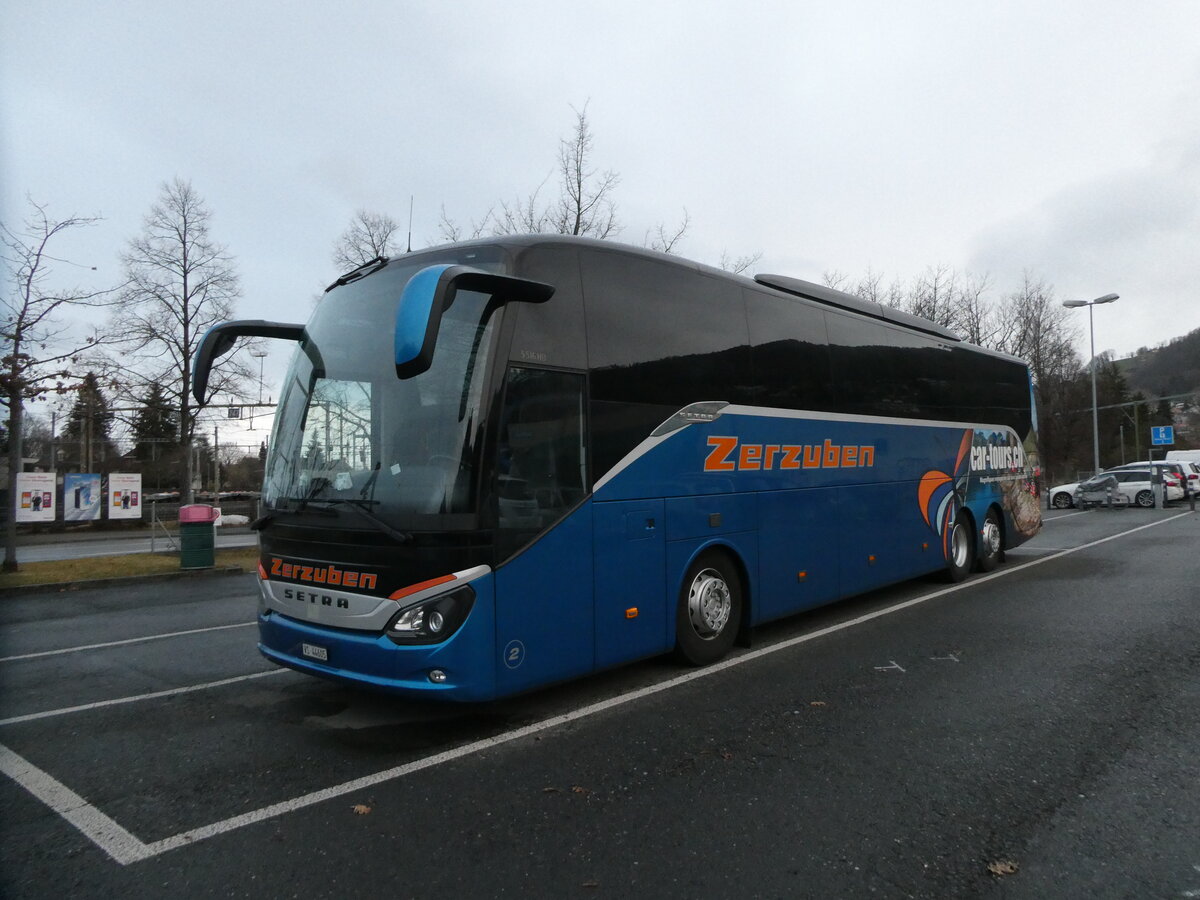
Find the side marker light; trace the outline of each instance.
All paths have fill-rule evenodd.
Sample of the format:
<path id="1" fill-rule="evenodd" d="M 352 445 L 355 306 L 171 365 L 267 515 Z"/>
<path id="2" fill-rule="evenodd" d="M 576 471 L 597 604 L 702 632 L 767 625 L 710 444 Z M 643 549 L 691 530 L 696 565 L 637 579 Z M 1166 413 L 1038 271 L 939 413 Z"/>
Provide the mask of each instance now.
<path id="1" fill-rule="evenodd" d="M 638 615 L 638 608 L 636 607 L 628 608 L 625 612 L 625 617 L 628 619 L 635 619 Z"/>

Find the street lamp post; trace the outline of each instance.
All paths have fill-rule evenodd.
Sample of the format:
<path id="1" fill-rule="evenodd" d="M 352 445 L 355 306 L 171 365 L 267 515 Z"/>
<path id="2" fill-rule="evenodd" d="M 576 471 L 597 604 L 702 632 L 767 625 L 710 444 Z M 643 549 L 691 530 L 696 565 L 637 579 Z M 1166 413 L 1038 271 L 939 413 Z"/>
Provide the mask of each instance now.
<path id="1" fill-rule="evenodd" d="M 1094 475 L 1099 474 L 1098 417 L 1096 374 L 1096 361 L 1094 335 L 1094 324 L 1092 308 L 1096 305 L 1110 303 L 1119 299 L 1119 294 L 1111 293 L 1090 301 L 1064 301 L 1062 305 L 1068 308 L 1078 308 L 1086 306 L 1089 310 L 1089 326 L 1091 353 L 1091 368 L 1093 415 L 1093 429 Z"/>
<path id="2" fill-rule="evenodd" d="M 251 356 L 259 359 L 260 363 L 260 377 L 258 403 L 262 404 L 263 380 L 263 361 L 267 353 L 266 351 L 259 349 L 250 351 Z"/>

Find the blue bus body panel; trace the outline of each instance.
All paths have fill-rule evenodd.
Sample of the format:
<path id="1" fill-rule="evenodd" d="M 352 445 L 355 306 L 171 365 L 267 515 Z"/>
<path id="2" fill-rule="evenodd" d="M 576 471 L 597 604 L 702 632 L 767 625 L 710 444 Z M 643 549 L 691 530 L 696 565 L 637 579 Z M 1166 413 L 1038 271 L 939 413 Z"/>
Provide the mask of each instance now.
<path id="1" fill-rule="evenodd" d="M 941 569 L 946 565 L 951 524 L 967 509 L 978 531 L 989 509 L 1002 511 L 1009 547 L 1021 543 L 1037 529 L 1021 531 L 1012 511 L 1015 504 L 1035 505 L 1022 446 L 1010 428 L 729 407 L 713 421 L 693 424 L 644 442 L 596 486 L 596 503 L 666 495 L 668 544 L 725 531 L 752 531 L 757 536 L 753 562 L 746 558 L 755 623 Z M 668 549 L 667 590 L 677 590 L 681 556 Z"/>
<path id="2" fill-rule="evenodd" d="M 840 592 L 838 561 L 842 533 L 838 518 L 837 491 L 831 487 L 798 490 L 765 492 L 759 496 L 759 537 L 761 550 L 759 588 L 754 597 L 754 623 L 764 621 L 836 600 Z"/>
<path id="3" fill-rule="evenodd" d="M 668 599 L 673 595 L 666 578 L 666 503 L 660 499 L 591 504 L 595 533 L 594 612 L 596 668 L 603 668 L 638 658 L 663 652 L 672 646 L 666 637 L 669 622 L 673 622 L 673 605 Z"/>
<path id="4" fill-rule="evenodd" d="M 586 502 L 496 571 L 496 631 L 494 648 L 479 660 L 482 665 L 494 660 L 496 685 L 499 694 L 510 694 L 594 670 L 593 571 L 593 531 L 590 505 Z"/>

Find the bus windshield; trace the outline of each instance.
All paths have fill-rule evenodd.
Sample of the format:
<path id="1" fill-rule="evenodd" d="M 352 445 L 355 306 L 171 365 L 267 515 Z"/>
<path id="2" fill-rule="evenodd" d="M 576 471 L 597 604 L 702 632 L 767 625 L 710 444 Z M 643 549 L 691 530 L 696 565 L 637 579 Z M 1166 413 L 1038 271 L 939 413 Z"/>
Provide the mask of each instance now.
<path id="1" fill-rule="evenodd" d="M 453 516 L 475 513 L 482 435 L 481 398 L 500 315 L 486 294 L 461 290 L 442 318 L 430 369 L 412 378 L 397 378 L 391 341 L 397 304 L 405 284 L 422 264 L 391 264 L 373 274 L 327 292 L 306 328 L 306 338 L 296 350 L 283 390 L 265 473 L 264 504 L 275 512 L 348 503 L 368 512 L 368 517 L 397 528 L 453 527 Z M 468 264 L 496 272 L 501 264 L 471 257 Z"/>

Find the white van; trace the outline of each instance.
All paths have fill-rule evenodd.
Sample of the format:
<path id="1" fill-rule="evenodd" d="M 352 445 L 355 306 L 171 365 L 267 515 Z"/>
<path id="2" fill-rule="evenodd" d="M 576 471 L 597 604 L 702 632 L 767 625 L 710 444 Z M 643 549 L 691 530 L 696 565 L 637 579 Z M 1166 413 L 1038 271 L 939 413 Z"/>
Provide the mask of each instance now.
<path id="1" fill-rule="evenodd" d="M 1200 464 L 1200 450 L 1171 450 L 1166 453 L 1165 459 L 1169 461 L 1188 461 Z"/>

